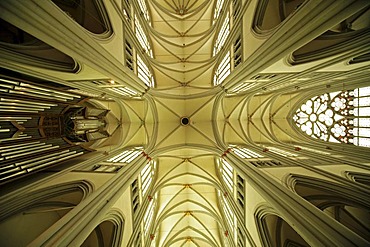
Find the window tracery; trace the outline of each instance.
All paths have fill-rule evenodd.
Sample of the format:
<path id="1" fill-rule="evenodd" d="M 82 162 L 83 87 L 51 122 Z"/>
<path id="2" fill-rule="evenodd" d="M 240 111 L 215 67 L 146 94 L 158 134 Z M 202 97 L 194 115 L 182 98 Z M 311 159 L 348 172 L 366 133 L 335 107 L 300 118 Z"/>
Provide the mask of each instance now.
<path id="1" fill-rule="evenodd" d="M 347 143 L 359 146 L 370 147 L 370 87 L 364 87 L 352 90 L 340 91 L 328 93 L 313 97 L 300 106 L 300 107 L 293 116 L 294 123 L 304 132 L 311 137 L 330 142 L 341 143 Z"/>

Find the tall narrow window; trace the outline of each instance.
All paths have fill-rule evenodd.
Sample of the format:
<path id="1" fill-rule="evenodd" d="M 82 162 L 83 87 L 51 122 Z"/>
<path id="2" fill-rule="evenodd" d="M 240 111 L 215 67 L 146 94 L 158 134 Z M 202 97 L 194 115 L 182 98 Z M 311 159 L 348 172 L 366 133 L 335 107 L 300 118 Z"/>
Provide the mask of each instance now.
<path id="1" fill-rule="evenodd" d="M 245 180 L 241 175 L 237 174 L 236 179 L 237 186 L 236 187 L 236 199 L 238 204 L 242 210 L 240 211 L 244 212 L 245 202 Z"/>
<path id="2" fill-rule="evenodd" d="M 239 15 L 241 12 L 241 0 L 232 0 L 233 16 L 234 21 Z"/>
<path id="3" fill-rule="evenodd" d="M 153 57 L 152 49 L 151 48 L 150 43 L 147 36 L 142 27 L 139 20 L 135 14 L 135 33 L 136 37 L 144 51 L 146 53 L 151 57 Z"/>
<path id="4" fill-rule="evenodd" d="M 125 20 L 129 23 L 131 22 L 131 5 L 129 0 L 126 0 L 122 2 L 122 7 L 123 7 L 122 9 Z"/>
<path id="5" fill-rule="evenodd" d="M 234 181 L 234 170 L 232 166 L 226 161 L 223 159 L 219 159 L 219 167 L 223 181 L 224 181 L 231 193 L 233 193 Z"/>
<path id="6" fill-rule="evenodd" d="M 294 114 L 293 119 L 297 126 L 308 135 L 315 138 L 330 142 L 343 143 L 349 143 L 359 146 L 370 147 L 370 87 L 364 87 L 351 90 L 328 93 L 313 97 L 300 106 L 300 107 Z"/>
<path id="7" fill-rule="evenodd" d="M 146 193 L 150 187 L 151 183 L 152 183 L 155 169 L 155 162 L 153 161 L 151 161 L 147 163 L 147 164 L 143 169 L 140 174 L 141 188 L 142 197 L 146 195 Z"/>
<path id="8" fill-rule="evenodd" d="M 124 86 L 113 80 L 97 80 L 90 82 L 95 85 L 99 88 L 101 88 L 101 89 L 97 89 L 101 92 L 101 90 L 102 89 L 107 89 L 123 96 L 130 97 L 140 96 L 139 95 L 139 93 L 130 88 L 126 86 Z M 127 61 L 127 57 L 126 55 L 126 59 Z"/>
<path id="9" fill-rule="evenodd" d="M 216 3 L 216 5 L 214 11 L 214 16 L 213 23 L 217 20 L 221 13 L 222 8 L 224 1 L 225 0 L 217 0 Z"/>
<path id="10" fill-rule="evenodd" d="M 152 74 L 149 68 L 139 55 L 137 55 L 137 69 L 138 77 L 149 87 L 154 87 L 154 79 Z"/>
<path id="11" fill-rule="evenodd" d="M 228 36 L 229 36 L 230 32 L 230 24 L 229 13 L 228 13 L 225 18 L 225 19 L 217 36 L 217 38 L 215 42 L 213 52 L 213 56 L 215 56 L 221 49 L 224 45 Z"/>
<path id="12" fill-rule="evenodd" d="M 125 42 L 125 59 L 126 67 L 127 67 L 132 71 L 134 71 L 133 56 L 133 49 L 131 44 L 127 39 Z"/>
<path id="13" fill-rule="evenodd" d="M 228 51 L 225 56 L 221 62 L 218 66 L 215 72 L 214 77 L 214 85 L 216 86 L 221 84 L 226 78 L 230 73 L 231 69 L 230 60 L 230 51 Z"/>
<path id="14" fill-rule="evenodd" d="M 126 150 L 119 154 L 107 160 L 108 162 L 119 163 L 129 163 L 139 156 L 142 153 L 142 149 L 140 148 L 135 148 L 137 149 Z"/>
<path id="15" fill-rule="evenodd" d="M 269 151 L 282 156 L 287 157 L 294 157 L 298 156 L 298 155 L 291 152 L 290 152 L 280 149 L 273 147 L 268 147 L 268 149 Z"/>
<path id="16" fill-rule="evenodd" d="M 143 236 L 145 240 L 148 236 L 149 232 L 151 226 L 154 221 L 153 222 L 154 215 L 154 211 L 156 198 L 156 194 L 152 200 L 150 201 L 147 209 L 144 215 L 142 224 L 144 236 Z"/>
<path id="17" fill-rule="evenodd" d="M 249 149 L 245 148 L 240 148 L 234 147 L 233 146 L 232 151 L 241 158 L 246 159 L 256 158 L 260 158 L 263 157 L 263 156 Z"/>
<path id="18" fill-rule="evenodd" d="M 132 209 L 134 217 L 135 220 L 136 218 L 139 210 L 140 201 L 139 196 L 138 179 L 136 179 L 132 182 L 131 187 L 132 205 Z"/>
<path id="19" fill-rule="evenodd" d="M 238 65 L 240 65 L 242 61 L 242 47 L 241 36 L 238 36 L 234 42 L 233 47 L 233 66 L 234 70 Z"/>
<path id="20" fill-rule="evenodd" d="M 140 9 L 141 10 L 143 15 L 145 19 L 149 24 L 150 25 L 151 25 L 150 23 L 150 19 L 149 12 L 147 7 L 146 2 L 145 0 L 139 0 L 136 2 L 138 2 Z"/>
<path id="21" fill-rule="evenodd" d="M 237 226 L 237 221 L 236 216 L 234 212 L 231 208 L 225 197 L 220 194 L 220 192 L 219 191 L 219 195 L 223 212 L 224 213 L 230 234 L 232 237 L 233 242 L 236 243 L 237 239 L 237 230 L 236 232 Z"/>

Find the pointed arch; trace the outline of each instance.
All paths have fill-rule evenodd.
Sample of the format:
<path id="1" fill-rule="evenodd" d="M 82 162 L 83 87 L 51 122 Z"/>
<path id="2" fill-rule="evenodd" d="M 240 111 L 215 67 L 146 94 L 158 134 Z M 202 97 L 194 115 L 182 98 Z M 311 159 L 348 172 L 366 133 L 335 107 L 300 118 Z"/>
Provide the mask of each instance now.
<path id="1" fill-rule="evenodd" d="M 282 0 L 261 0 L 263 1 L 258 1 L 253 21 L 253 29 L 255 33 L 260 34 L 267 33 L 273 30 L 283 22 L 286 18 L 300 7 L 304 2 L 304 0 L 294 0 L 290 1 Z"/>
<path id="2" fill-rule="evenodd" d="M 110 37 L 113 33 L 112 27 L 110 23 L 109 17 L 104 4 L 103 0 L 51 0 L 56 6 L 77 23 L 88 31 L 94 34 L 99 35 L 99 37 L 106 38 Z"/>
<path id="3" fill-rule="evenodd" d="M 105 218 L 90 234 L 81 245 L 82 247 L 89 246 L 97 246 L 102 247 L 109 246 L 116 247 L 121 246 L 124 228 L 124 218 L 121 212 L 118 209 L 114 209 L 109 212 Z"/>
<path id="4" fill-rule="evenodd" d="M 263 247 L 300 247 L 309 246 L 303 238 L 282 218 L 276 214 L 276 212 L 270 207 L 266 205 L 261 205 L 257 207 L 254 215 L 258 233 Z"/>
<path id="5" fill-rule="evenodd" d="M 82 67 L 71 57 L 56 49 L 8 22 L 0 18 L 0 54 L 2 56 L 10 61 L 21 64 L 39 68 L 71 73 L 78 73 Z"/>
<path id="6" fill-rule="evenodd" d="M 291 174 L 286 180 L 286 184 L 299 195 L 306 200 L 340 223 L 368 241 L 370 241 L 369 233 L 370 229 L 370 221 L 368 220 L 370 212 L 370 203 L 367 197 L 343 185 L 321 179 L 295 174 Z"/>
<path id="7" fill-rule="evenodd" d="M 1 231 L 0 236 L 0 246 L 25 246 L 31 242 L 51 226 L 58 221 L 71 210 L 76 206 L 89 194 L 93 191 L 93 187 L 91 183 L 84 180 L 60 184 L 58 184 L 31 192 L 23 196 L 18 197 L 7 203 L 2 203 L 2 207 L 0 217 L 0 227 Z M 38 224 L 34 224 L 36 220 Z"/>
<path id="8" fill-rule="evenodd" d="M 295 65 L 315 61 L 349 51 L 350 50 L 358 49 L 362 40 L 365 40 L 365 46 L 367 51 L 367 42 L 370 29 L 369 23 L 367 21 L 370 16 L 370 7 L 366 7 L 353 14 L 319 36 L 298 49 L 292 53 L 288 60 L 290 64 Z M 361 60 L 369 58 L 365 56 Z"/>

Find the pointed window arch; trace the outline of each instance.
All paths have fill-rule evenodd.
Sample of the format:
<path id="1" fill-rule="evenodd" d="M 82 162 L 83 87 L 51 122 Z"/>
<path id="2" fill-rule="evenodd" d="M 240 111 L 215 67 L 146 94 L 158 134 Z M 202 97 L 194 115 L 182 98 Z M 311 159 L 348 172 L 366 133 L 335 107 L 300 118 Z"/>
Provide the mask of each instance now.
<path id="1" fill-rule="evenodd" d="M 294 122 L 300 129 L 308 135 L 314 138 L 330 142 L 341 143 L 347 143 L 359 146 L 370 147 L 370 87 L 362 87 L 351 90 L 332 92 L 313 97 L 301 105 L 296 111 L 293 117 Z"/>

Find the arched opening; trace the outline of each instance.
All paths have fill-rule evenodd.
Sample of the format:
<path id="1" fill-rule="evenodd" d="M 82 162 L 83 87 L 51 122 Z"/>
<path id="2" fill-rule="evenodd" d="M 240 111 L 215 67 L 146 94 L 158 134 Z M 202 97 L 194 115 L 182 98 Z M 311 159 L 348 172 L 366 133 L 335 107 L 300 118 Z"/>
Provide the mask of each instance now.
<path id="1" fill-rule="evenodd" d="M 303 238 L 283 219 L 275 214 L 268 212 L 263 209 L 257 210 L 256 217 L 257 228 L 260 235 L 260 238 L 263 246 L 268 247 L 300 247 L 309 246 Z"/>
<path id="2" fill-rule="evenodd" d="M 29 244 L 46 230 L 59 220 L 83 200 L 88 189 L 86 182 L 74 182 L 76 183 L 65 184 L 61 184 L 33 192 L 13 202 L 12 201 L 11 209 L 4 214 L 0 215 L 0 246 L 26 246 Z M 10 205 L 2 205 L 5 207 Z"/>
<path id="3" fill-rule="evenodd" d="M 305 0 L 263 0 L 258 2 L 256 9 L 255 16 L 253 22 L 253 28 L 256 33 L 262 33 L 273 29 L 279 25 L 282 22 L 291 14 L 299 8 L 304 1 Z"/>
<path id="4" fill-rule="evenodd" d="M 0 19 L 0 47 L 2 56 L 7 57 L 8 59 L 35 67 L 65 72 L 75 73 L 79 71 L 80 67 L 73 58 L 69 56 L 31 35 L 19 28 L 9 23 L 2 19 Z"/>
<path id="5" fill-rule="evenodd" d="M 109 18 L 104 5 L 103 1 L 99 0 L 87 1 L 83 0 L 51 0 L 55 4 L 63 11 L 80 25 L 92 33 L 97 34 L 103 34 L 107 36 L 107 37 L 111 35 L 112 31 L 110 24 Z"/>
<path id="6" fill-rule="evenodd" d="M 81 247 L 109 247 L 120 246 L 121 242 L 122 230 L 123 221 L 119 222 L 112 221 L 108 220 L 106 220 L 99 224 L 90 234 L 81 245 Z"/>
<path id="7" fill-rule="evenodd" d="M 349 195 L 341 186 L 317 179 L 301 178 L 295 176 L 295 188 L 296 193 L 321 210 L 326 214 L 368 241 L 370 241 L 369 231 L 370 233 L 370 219 L 369 221 L 370 210 L 369 206 L 364 201 L 360 200 L 358 195 L 355 199 L 353 195 Z"/>
<path id="8" fill-rule="evenodd" d="M 362 38 L 368 34 L 370 25 L 369 19 L 370 15 L 370 7 L 366 7 L 336 25 L 315 39 L 293 52 L 289 62 L 294 65 L 314 61 L 339 54 L 341 52 L 345 52 L 350 49 L 359 48 L 355 40 Z M 368 56 L 364 55 L 357 58 L 356 62 L 368 60 Z"/>

